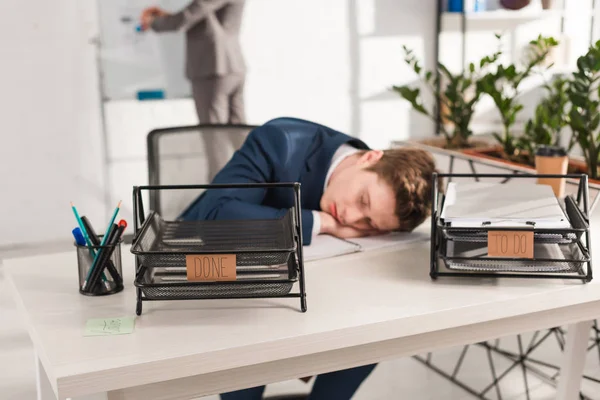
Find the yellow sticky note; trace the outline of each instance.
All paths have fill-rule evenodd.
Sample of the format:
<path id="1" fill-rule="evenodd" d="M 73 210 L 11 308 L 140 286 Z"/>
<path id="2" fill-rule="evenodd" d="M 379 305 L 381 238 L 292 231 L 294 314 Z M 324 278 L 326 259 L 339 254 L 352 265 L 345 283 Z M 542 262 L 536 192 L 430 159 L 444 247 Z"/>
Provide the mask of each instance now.
<path id="1" fill-rule="evenodd" d="M 121 317 L 119 318 L 108 318 L 90 319 L 86 321 L 84 336 L 109 336 L 114 335 L 129 334 L 133 332 L 135 324 L 135 317 Z"/>

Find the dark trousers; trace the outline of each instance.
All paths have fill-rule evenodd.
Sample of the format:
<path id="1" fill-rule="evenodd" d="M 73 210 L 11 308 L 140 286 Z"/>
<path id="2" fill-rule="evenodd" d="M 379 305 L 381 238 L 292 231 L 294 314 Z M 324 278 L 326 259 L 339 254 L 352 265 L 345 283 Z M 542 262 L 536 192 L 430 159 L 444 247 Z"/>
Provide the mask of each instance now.
<path id="1" fill-rule="evenodd" d="M 314 385 L 310 394 L 307 400 L 349 400 L 353 395 L 362 383 L 369 375 L 377 364 L 364 366 L 318 375 Z M 220 396 L 222 400 L 261 400 L 266 386 L 257 387 L 221 394 Z"/>

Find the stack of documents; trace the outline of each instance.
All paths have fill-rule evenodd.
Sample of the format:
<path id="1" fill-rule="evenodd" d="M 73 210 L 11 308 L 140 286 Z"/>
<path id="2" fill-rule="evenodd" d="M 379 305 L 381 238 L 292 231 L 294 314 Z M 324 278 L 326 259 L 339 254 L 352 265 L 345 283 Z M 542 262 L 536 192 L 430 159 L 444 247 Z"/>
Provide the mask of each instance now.
<path id="1" fill-rule="evenodd" d="M 411 245 L 417 242 L 429 241 L 430 235 L 428 228 L 429 224 L 425 222 L 422 229 L 416 230 L 412 232 L 397 232 L 376 236 L 348 239 L 341 239 L 328 235 L 319 235 L 313 238 L 311 244 L 304 247 L 303 252 L 304 260 L 309 261 L 339 256 L 354 253 L 380 249 L 393 246 L 401 247 Z"/>
<path id="2" fill-rule="evenodd" d="M 575 271 L 579 266 L 577 252 L 572 252 L 569 244 L 576 238 L 570 233 L 561 230 L 571 228 L 569 220 L 550 186 L 527 181 L 507 183 L 473 182 L 459 183 L 453 182 L 449 183 L 440 215 L 440 222 L 445 226 L 444 235 L 446 239 L 445 262 L 448 268 L 457 270 L 470 271 L 555 272 Z M 533 260 L 516 257 L 502 259 L 488 256 L 488 229 L 492 227 L 511 228 L 531 227 L 534 233 Z M 552 231 L 538 231 L 538 229 L 552 229 Z"/>
<path id="3" fill-rule="evenodd" d="M 569 228 L 570 224 L 564 212 L 550 186 L 530 183 L 484 183 L 480 182 L 470 183 L 461 183 L 451 182 L 448 186 L 440 219 L 447 226 L 480 228 L 486 226 L 515 227 L 521 227 L 533 224 L 534 228 L 547 228 L 556 229 Z"/>

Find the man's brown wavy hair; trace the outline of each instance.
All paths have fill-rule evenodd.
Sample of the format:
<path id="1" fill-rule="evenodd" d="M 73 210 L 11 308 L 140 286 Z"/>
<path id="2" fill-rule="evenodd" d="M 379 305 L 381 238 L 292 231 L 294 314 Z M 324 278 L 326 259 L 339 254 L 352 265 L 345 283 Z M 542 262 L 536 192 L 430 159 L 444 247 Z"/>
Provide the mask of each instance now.
<path id="1" fill-rule="evenodd" d="M 395 212 L 400 224 L 399 231 L 411 231 L 431 215 L 431 203 L 433 179 L 433 173 L 437 172 L 434 159 L 429 152 L 415 148 L 400 148 L 385 150 L 381 159 L 366 170 L 374 172 L 390 186 L 395 194 L 396 201 Z M 438 187 L 441 191 L 441 179 L 438 178 Z"/>

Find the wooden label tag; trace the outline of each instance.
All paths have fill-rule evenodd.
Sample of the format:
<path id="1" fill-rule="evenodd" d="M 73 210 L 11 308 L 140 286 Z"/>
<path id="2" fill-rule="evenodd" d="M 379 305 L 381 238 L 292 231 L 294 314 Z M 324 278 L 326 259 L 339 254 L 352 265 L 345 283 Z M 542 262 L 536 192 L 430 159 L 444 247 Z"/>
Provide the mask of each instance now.
<path id="1" fill-rule="evenodd" d="M 186 255 L 186 259 L 187 281 L 232 281 L 236 280 L 236 254 L 196 254 L 194 255 Z"/>
<path id="2" fill-rule="evenodd" d="M 488 257 L 501 257 L 524 258 L 532 259 L 534 256 L 534 235 L 533 231 L 488 231 Z"/>

